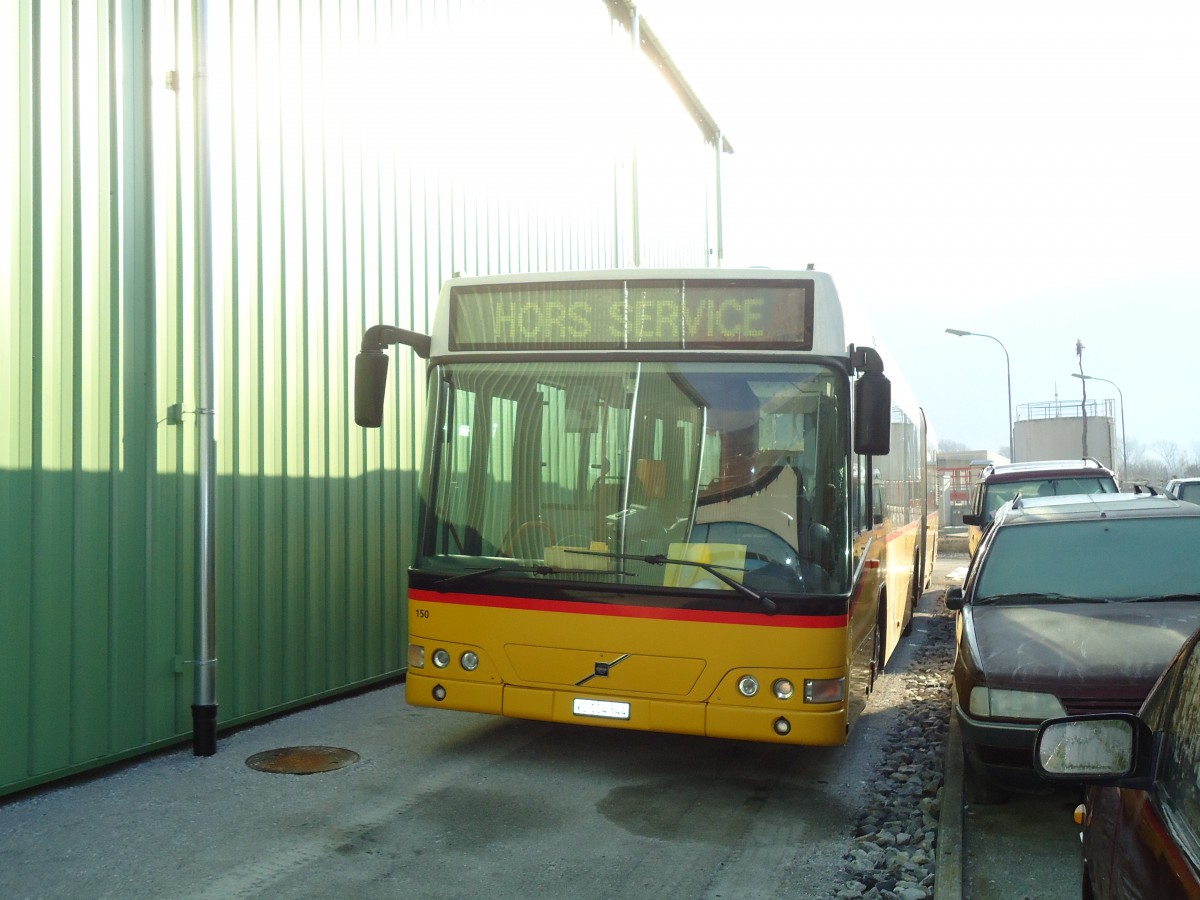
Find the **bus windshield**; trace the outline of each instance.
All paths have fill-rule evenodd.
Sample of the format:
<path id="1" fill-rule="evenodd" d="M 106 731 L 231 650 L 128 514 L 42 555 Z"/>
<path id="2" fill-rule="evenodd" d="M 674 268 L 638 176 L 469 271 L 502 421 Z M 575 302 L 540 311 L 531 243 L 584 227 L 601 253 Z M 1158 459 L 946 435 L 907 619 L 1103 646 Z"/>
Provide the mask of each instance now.
<path id="1" fill-rule="evenodd" d="M 821 363 L 588 361 L 544 360 L 482 363 L 456 362 L 435 366 L 431 376 L 430 432 L 422 491 L 423 511 L 416 569 L 463 583 L 472 574 L 565 582 L 612 591 L 613 586 L 651 588 L 662 597 L 707 590 L 734 590 L 714 569 L 753 590 L 778 595 L 846 593 L 849 589 L 849 527 L 847 521 L 848 376 L 843 370 Z"/>

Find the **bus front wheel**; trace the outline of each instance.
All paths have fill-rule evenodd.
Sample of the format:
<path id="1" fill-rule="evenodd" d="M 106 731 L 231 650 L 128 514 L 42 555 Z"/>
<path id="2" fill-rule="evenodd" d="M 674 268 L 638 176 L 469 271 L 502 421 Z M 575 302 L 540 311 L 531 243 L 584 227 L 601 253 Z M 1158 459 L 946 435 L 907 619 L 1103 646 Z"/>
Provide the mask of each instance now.
<path id="1" fill-rule="evenodd" d="M 872 691 L 876 679 L 883 674 L 886 654 L 886 598 L 881 596 L 874 628 L 873 653 L 871 662 L 870 683 Z"/>

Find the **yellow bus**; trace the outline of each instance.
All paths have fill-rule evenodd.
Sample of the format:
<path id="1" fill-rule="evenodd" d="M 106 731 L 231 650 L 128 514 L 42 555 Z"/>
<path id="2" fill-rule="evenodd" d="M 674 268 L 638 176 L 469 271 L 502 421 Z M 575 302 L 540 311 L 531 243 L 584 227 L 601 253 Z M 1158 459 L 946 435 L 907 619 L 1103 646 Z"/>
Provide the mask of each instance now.
<path id="1" fill-rule="evenodd" d="M 405 343 L 429 362 L 418 540 L 409 574 L 407 699 L 410 704 L 557 722 L 811 745 L 841 745 L 906 626 L 933 559 L 937 509 L 931 439 L 924 417 L 868 335 L 851 334 L 831 277 L 814 271 L 663 269 L 452 278 L 443 287 L 431 336 L 379 324 L 366 332 L 356 366 L 355 421 L 368 428 L 382 425 L 389 344 Z"/>

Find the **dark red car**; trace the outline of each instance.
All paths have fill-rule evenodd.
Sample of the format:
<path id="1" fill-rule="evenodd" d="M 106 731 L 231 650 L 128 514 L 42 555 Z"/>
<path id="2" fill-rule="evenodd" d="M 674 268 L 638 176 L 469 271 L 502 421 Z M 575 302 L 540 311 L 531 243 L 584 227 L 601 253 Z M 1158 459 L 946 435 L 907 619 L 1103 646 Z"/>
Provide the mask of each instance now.
<path id="1" fill-rule="evenodd" d="M 1034 766 L 1045 777 L 1090 783 L 1082 813 L 1084 859 L 1083 900 L 1167 900 L 1200 898 L 1200 638 L 1200 630 L 1190 638 L 1150 694 L 1137 717 L 1128 714 L 1090 715 L 1049 720 L 1041 726 L 1035 744 Z"/>
<path id="2" fill-rule="evenodd" d="M 1033 740 L 1042 720 L 1076 714 L 1107 712 L 1136 713 L 1159 676 L 1200 622 L 1200 507 L 1161 495 L 1095 494 L 1014 500 L 1000 509 L 972 562 L 963 587 L 946 592 L 946 607 L 960 611 L 953 688 L 968 775 L 964 788 L 972 802 L 995 802 L 1007 791 L 1044 788 L 1031 763 Z"/>

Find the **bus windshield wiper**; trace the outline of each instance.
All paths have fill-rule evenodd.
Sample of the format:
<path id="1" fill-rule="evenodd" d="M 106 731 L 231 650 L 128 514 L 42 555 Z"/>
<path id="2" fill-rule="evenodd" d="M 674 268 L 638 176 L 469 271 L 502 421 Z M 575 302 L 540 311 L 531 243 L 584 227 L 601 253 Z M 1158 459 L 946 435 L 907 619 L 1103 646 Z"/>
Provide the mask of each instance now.
<path id="1" fill-rule="evenodd" d="M 518 565 L 514 566 L 493 566 L 481 568 L 455 575 L 443 577 L 432 586 L 439 592 L 445 592 L 477 579 L 482 579 L 500 573 L 516 573 L 540 575 L 564 575 L 597 574 L 595 569 L 569 569 L 546 565 Z M 624 574 L 622 573 L 604 572 L 603 574 Z"/>
<path id="2" fill-rule="evenodd" d="M 1081 603 L 1104 603 L 1109 601 L 1105 598 L 1081 597 L 1051 592 L 1047 593 L 1029 592 L 1010 593 L 998 594 L 977 598 L 972 602 L 978 605 L 1012 603 L 1054 604 Z"/>
<path id="3" fill-rule="evenodd" d="M 778 604 L 768 596 L 755 591 L 721 571 L 722 568 L 734 571 L 744 571 L 735 567 L 719 566 L 710 563 L 692 560 L 677 559 L 660 554 L 639 555 L 569 548 L 565 548 L 566 553 L 578 554 L 623 560 L 638 561 L 653 565 L 663 566 L 669 564 L 701 568 L 735 590 L 755 600 L 767 615 L 774 615 L 778 610 Z"/>
<path id="4" fill-rule="evenodd" d="M 1123 598 L 1121 602 L 1135 603 L 1146 602 L 1192 601 L 1195 600 L 1200 600 L 1200 594 L 1194 593 L 1172 593 L 1174 594 L 1157 595 Z"/>

